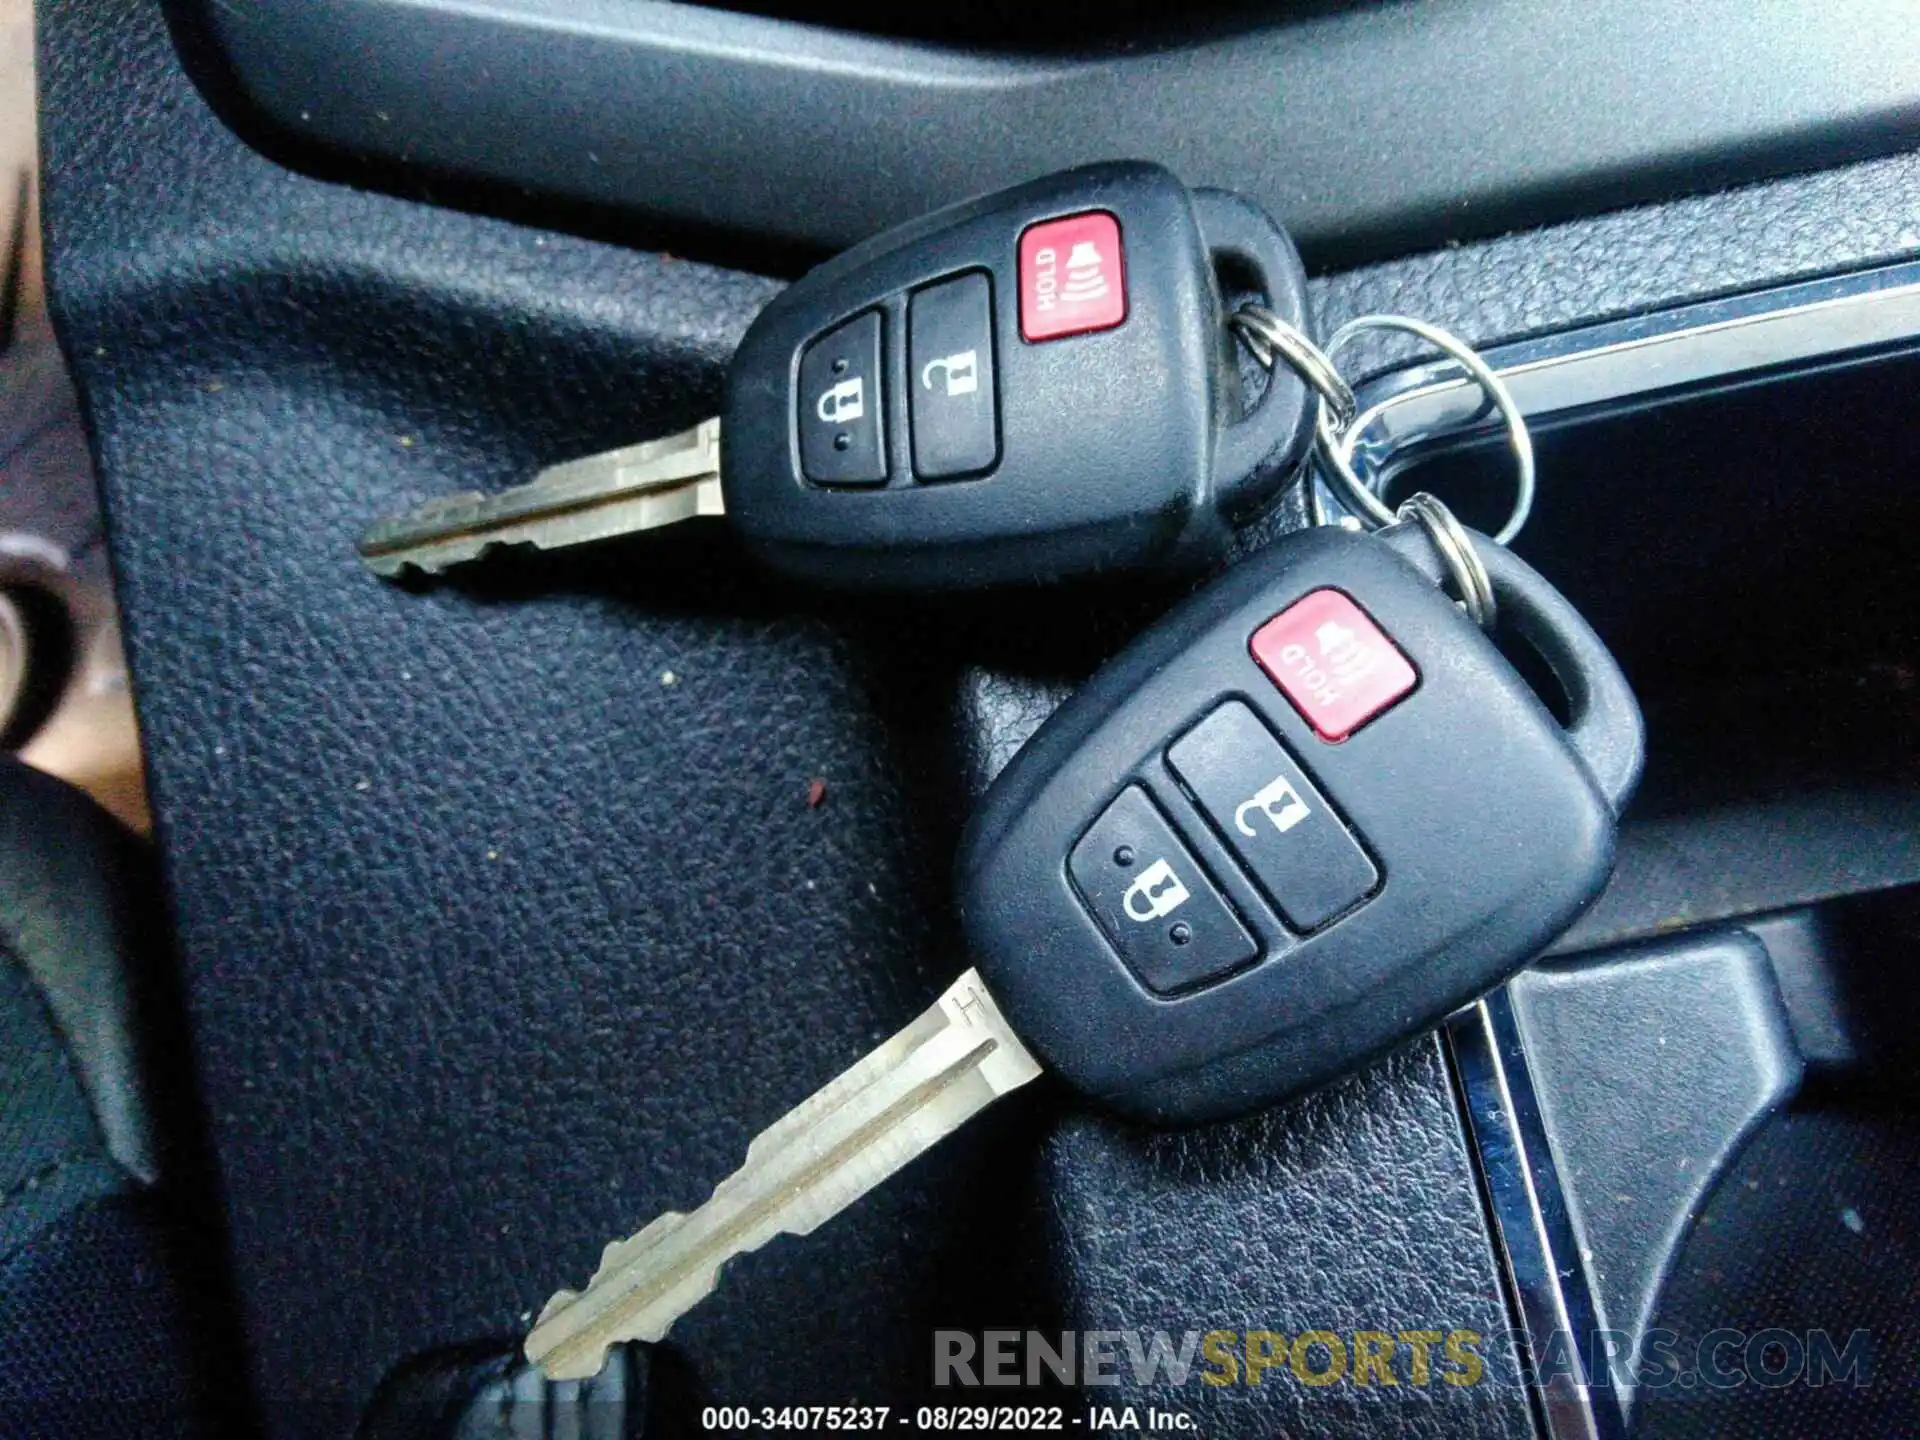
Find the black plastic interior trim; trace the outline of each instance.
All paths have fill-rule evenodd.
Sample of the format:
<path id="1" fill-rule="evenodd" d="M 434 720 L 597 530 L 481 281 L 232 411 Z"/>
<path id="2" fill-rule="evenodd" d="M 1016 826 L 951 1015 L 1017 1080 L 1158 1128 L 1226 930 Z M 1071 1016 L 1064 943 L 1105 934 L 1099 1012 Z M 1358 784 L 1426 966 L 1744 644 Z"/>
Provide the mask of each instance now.
<path id="1" fill-rule="evenodd" d="M 421 190 L 450 175 L 645 219 L 655 235 L 689 234 L 763 247 L 772 268 L 839 247 L 948 202 L 1072 164 L 1124 156 L 1160 161 L 1191 184 L 1238 188 L 1287 223 L 1316 269 L 1900 149 L 1920 138 L 1920 31 L 1902 0 L 1860 0 L 1840 23 L 1821 0 L 1702 0 L 1678 9 L 1618 0 L 1479 0 L 1371 5 L 1075 57 L 1030 50 L 969 51 L 658 0 L 261 0 L 242 6 L 175 0 L 175 15 L 212 42 L 258 143 L 317 156 L 346 152 L 380 167 L 380 183 Z"/>
<path id="2" fill-rule="evenodd" d="M 1613 1365 L 1609 1389 L 1630 1417 L 1641 1350 L 1662 1287 L 1694 1216 L 1746 1137 L 1797 1090 L 1802 1069 L 1767 954 L 1753 937 L 1733 931 L 1672 940 L 1578 965 L 1542 965 L 1518 975 L 1507 991 L 1599 1328 L 1633 1337 Z"/>

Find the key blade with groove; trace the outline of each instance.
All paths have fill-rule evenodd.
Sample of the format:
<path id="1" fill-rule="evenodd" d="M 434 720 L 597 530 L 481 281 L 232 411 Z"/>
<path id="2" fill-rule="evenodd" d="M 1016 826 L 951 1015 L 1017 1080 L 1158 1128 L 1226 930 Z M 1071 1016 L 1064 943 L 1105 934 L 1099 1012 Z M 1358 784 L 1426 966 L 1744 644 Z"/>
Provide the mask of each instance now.
<path id="1" fill-rule="evenodd" d="M 701 516 L 724 514 L 720 483 L 720 423 L 712 418 L 676 435 L 547 467 L 528 483 L 493 495 L 465 492 L 432 500 L 404 514 L 380 520 L 366 530 L 357 544 L 362 560 L 375 574 L 391 579 L 410 566 L 432 575 L 474 559 L 496 545 L 529 544 L 541 550 L 564 548 L 657 528 Z"/>
<path id="2" fill-rule="evenodd" d="M 610 1244 L 585 1292 L 559 1291 L 545 1306 L 525 1343 L 526 1356 L 553 1380 L 587 1378 L 598 1372 L 612 1343 L 660 1340 L 675 1320 L 713 1290 L 723 1264 L 782 1233 L 804 1235 L 837 1214 L 998 1098 L 1038 1077 L 1041 1067 L 1009 1027 L 976 971 L 969 969 L 925 1013 L 755 1138 L 740 1169 L 721 1182 L 698 1210 L 663 1214 L 631 1238 Z"/>

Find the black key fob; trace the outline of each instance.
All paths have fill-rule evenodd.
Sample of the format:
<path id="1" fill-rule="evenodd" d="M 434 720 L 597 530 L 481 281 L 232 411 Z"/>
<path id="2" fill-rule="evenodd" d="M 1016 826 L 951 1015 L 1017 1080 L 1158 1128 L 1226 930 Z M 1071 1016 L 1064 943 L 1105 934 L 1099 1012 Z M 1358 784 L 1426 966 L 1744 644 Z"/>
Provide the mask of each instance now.
<path id="1" fill-rule="evenodd" d="M 1095 572 L 1196 569 L 1223 557 L 1235 521 L 1256 509 L 1292 474 L 1312 435 L 1308 390 L 1283 366 L 1249 404 L 1222 303 L 1222 274 L 1296 326 L 1305 326 L 1305 282 L 1297 253 L 1284 231 L 1248 201 L 1222 190 L 1190 190 L 1163 168 L 1112 162 L 1049 177 L 905 224 L 825 263 L 777 298 L 751 327 L 730 369 L 721 436 L 725 509 L 749 548 L 774 567 L 829 584 L 928 590 L 1046 582 Z"/>
<path id="2" fill-rule="evenodd" d="M 1499 650 L 1407 555 L 1425 541 L 1413 527 L 1368 536 L 1325 527 L 1282 539 L 1199 592 L 1105 667 L 1039 730 L 985 795 L 963 841 L 958 870 L 963 925 L 979 968 L 1015 1028 L 1049 1067 L 1103 1103 L 1156 1120 L 1191 1120 L 1243 1113 L 1340 1075 L 1497 985 L 1551 942 L 1597 897 L 1611 869 L 1617 817 L 1637 781 L 1643 752 L 1642 717 L 1619 667 L 1581 617 L 1542 577 L 1504 549 L 1477 537 L 1503 615 L 1548 664 L 1564 692 L 1571 718 L 1563 727 Z"/>

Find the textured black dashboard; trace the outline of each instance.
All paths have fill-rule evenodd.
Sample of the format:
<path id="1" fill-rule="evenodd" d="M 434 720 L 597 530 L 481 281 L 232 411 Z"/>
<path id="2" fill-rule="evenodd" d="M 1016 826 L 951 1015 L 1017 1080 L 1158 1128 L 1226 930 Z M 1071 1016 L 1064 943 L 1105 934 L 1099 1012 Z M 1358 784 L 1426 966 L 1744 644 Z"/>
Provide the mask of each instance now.
<path id="1" fill-rule="evenodd" d="M 1324 330 L 1362 313 L 1385 311 L 1417 315 L 1486 345 L 1712 297 L 1893 262 L 1920 254 L 1920 154 L 1905 153 L 1857 165 L 1602 215 L 1326 277 L 1315 285 L 1318 316 Z M 1366 369 L 1366 345 L 1358 341 L 1351 352 L 1357 372 Z"/>
<path id="2" fill-rule="evenodd" d="M 741 1158 L 750 1135 L 920 1009 L 959 967 L 946 872 L 969 793 L 1082 669 L 1156 602 L 1133 596 L 1111 616 L 1027 598 L 970 611 L 822 598 L 753 573 L 721 533 L 691 534 L 562 563 L 524 560 L 415 594 L 362 573 L 351 540 L 367 517 L 443 490 L 505 486 L 537 464 L 676 428 L 715 409 L 724 361 L 773 282 L 323 183 L 288 171 L 238 142 L 176 64 L 157 0 L 48 0 L 41 10 L 47 205 L 55 305 L 98 449 L 210 1136 L 218 1158 L 260 1409 L 278 1435 L 343 1434 L 384 1372 L 427 1347 L 517 1331 L 555 1285 L 583 1281 L 606 1240 L 669 1206 L 688 1207 Z M 1155 1138 L 1082 1115 L 1048 1087 L 1005 1105 L 815 1235 L 744 1259 L 673 1335 L 664 1369 L 690 1404 L 911 1399 L 924 1392 L 936 1326 L 1502 1328 L 1505 1314 L 1444 1066 L 1428 1040 L 1316 1099 L 1240 1126 Z M 1413 259 L 1319 284 L 1323 319 L 1379 305 L 1441 319 L 1482 340 L 1916 250 L 1920 163 L 1903 158 Z M 1380 1392 L 1327 1404 L 1280 1386 L 1198 1397 L 1231 1433 L 1526 1432 L 1528 1403 L 1514 1388 Z"/>

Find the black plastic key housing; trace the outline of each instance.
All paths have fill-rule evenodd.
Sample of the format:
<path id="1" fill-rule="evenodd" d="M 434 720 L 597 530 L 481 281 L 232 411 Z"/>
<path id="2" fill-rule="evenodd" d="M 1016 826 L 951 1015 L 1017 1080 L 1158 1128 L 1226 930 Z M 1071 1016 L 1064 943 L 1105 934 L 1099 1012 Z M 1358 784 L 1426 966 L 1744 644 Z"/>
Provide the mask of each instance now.
<path id="1" fill-rule="evenodd" d="M 1564 727 L 1420 564 L 1419 533 L 1404 528 L 1375 537 L 1324 528 L 1285 538 L 1228 572 L 1143 635 L 1050 717 L 989 790 L 966 831 L 958 867 L 962 922 L 976 962 L 1019 1034 L 1063 1078 L 1110 1106 L 1159 1120 L 1194 1120 L 1243 1113 L 1338 1076 L 1492 988 L 1543 949 L 1595 899 L 1611 869 L 1617 817 L 1639 777 L 1643 728 L 1630 688 L 1601 641 L 1550 584 L 1505 549 L 1480 541 L 1503 613 L 1553 670 L 1572 712 Z"/>
<path id="2" fill-rule="evenodd" d="M 881 235 L 823 264 L 774 300 L 751 327 L 730 367 L 722 430 L 722 483 L 728 516 L 747 545 L 771 565 L 828 584 L 929 590 L 1040 583 L 1092 572 L 1195 569 L 1222 557 L 1236 520 L 1254 511 L 1292 473 L 1310 438 L 1308 391 L 1282 366 L 1249 405 L 1225 315 L 1221 277 L 1303 327 L 1306 284 L 1288 236 L 1250 202 L 1223 190 L 1191 190 L 1158 166 L 1118 161 L 1071 171 L 950 208 Z"/>

